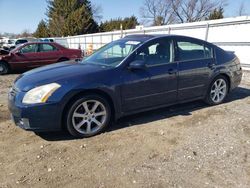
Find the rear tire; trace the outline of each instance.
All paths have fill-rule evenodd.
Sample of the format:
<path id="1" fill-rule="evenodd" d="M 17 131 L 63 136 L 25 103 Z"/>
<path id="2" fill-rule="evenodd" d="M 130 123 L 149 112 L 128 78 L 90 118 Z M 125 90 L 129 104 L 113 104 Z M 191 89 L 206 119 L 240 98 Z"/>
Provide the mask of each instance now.
<path id="1" fill-rule="evenodd" d="M 60 63 L 59 62 L 69 61 L 69 59 L 65 58 L 61 58 L 56 62 Z"/>
<path id="2" fill-rule="evenodd" d="M 84 96 L 80 97 L 73 102 L 69 105 L 69 109 L 66 114 L 66 127 L 68 131 L 72 136 L 80 138 L 84 138 L 93 136 L 98 134 L 105 130 L 106 127 L 110 124 L 111 120 L 111 109 L 109 104 L 106 99 L 101 96 L 94 94 Z"/>
<path id="3" fill-rule="evenodd" d="M 225 76 L 221 76 L 223 75 L 216 77 L 210 85 L 209 89 L 208 90 L 205 100 L 206 103 L 210 105 L 217 105 L 223 103 L 225 99 L 227 96 L 229 89 L 229 85 L 228 81 Z"/>
<path id="4" fill-rule="evenodd" d="M 0 61 L 0 75 L 8 74 L 10 70 L 10 69 L 7 63 Z"/>

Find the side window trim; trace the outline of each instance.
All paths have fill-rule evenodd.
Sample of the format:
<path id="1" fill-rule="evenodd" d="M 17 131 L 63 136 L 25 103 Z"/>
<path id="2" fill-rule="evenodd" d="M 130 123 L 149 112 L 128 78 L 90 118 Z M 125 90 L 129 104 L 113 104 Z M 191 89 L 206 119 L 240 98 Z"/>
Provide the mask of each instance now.
<path id="1" fill-rule="evenodd" d="M 38 53 L 41 53 L 41 45 L 43 44 L 38 44 Z"/>

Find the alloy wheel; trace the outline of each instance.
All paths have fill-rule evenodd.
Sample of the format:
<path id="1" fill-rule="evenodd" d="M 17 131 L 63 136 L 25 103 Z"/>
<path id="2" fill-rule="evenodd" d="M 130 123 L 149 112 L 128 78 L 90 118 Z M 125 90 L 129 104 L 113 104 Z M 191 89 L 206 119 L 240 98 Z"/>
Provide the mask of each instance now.
<path id="1" fill-rule="evenodd" d="M 225 80 L 221 78 L 219 79 L 217 79 L 214 83 L 211 88 L 210 96 L 212 101 L 215 103 L 219 103 L 223 101 L 226 96 L 227 92 L 227 84 Z"/>
<path id="2" fill-rule="evenodd" d="M 78 132 L 82 134 L 92 134 L 99 131 L 101 129 L 105 126 L 105 123 L 107 119 L 107 111 L 103 103 L 99 101 L 95 100 L 87 100 L 78 105 L 75 109 L 72 116 L 72 122 L 74 129 Z"/>

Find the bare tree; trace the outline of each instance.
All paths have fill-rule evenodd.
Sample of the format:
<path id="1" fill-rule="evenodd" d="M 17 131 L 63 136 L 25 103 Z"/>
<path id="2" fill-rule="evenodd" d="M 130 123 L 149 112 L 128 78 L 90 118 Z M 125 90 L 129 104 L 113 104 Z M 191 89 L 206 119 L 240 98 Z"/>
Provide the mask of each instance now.
<path id="1" fill-rule="evenodd" d="M 98 22 L 102 20 L 101 19 L 104 17 L 102 16 L 103 10 L 101 6 L 96 4 L 92 4 L 92 10 L 94 19 Z"/>
<path id="2" fill-rule="evenodd" d="M 32 37 L 32 33 L 27 29 L 23 30 L 20 34 L 17 35 L 18 38 L 25 37 L 25 38 L 28 37 Z"/>
<path id="3" fill-rule="evenodd" d="M 172 12 L 171 0 L 144 0 L 144 4 L 143 5 L 140 9 L 140 13 L 144 23 L 149 23 L 152 25 L 161 25 L 173 23 L 175 21 L 173 11 Z"/>
<path id="4" fill-rule="evenodd" d="M 225 0 L 216 1 L 212 0 L 171 0 L 172 8 L 173 11 L 176 17 L 180 23 L 191 22 L 199 21 L 204 19 L 216 8 L 225 6 Z"/>
<path id="5" fill-rule="evenodd" d="M 174 23 L 178 23 L 193 22 L 197 21 L 204 20 L 208 17 L 213 10 L 226 6 L 226 1 L 228 0 L 144 0 L 144 3 L 140 10 L 141 16 L 144 20 L 144 22 L 148 23 L 149 22 L 153 25 L 161 25 Z"/>
<path id="6" fill-rule="evenodd" d="M 242 1 L 239 8 L 238 13 L 239 16 L 242 16 L 246 14 L 245 11 L 245 3 Z"/>

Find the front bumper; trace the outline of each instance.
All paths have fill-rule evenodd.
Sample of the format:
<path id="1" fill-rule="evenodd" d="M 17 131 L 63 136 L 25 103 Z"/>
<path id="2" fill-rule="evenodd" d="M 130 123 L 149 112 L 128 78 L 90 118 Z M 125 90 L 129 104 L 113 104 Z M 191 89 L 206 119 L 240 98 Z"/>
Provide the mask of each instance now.
<path id="1" fill-rule="evenodd" d="M 25 105 L 21 102 L 25 93 L 13 89 L 9 92 L 8 99 L 8 107 L 11 113 L 11 117 L 15 124 L 23 129 L 37 132 L 46 131 L 56 131 L 61 130 L 61 122 L 62 124 L 61 117 L 62 111 L 59 109 L 62 109 L 60 105 L 60 103 L 50 103 L 34 105 Z"/>

